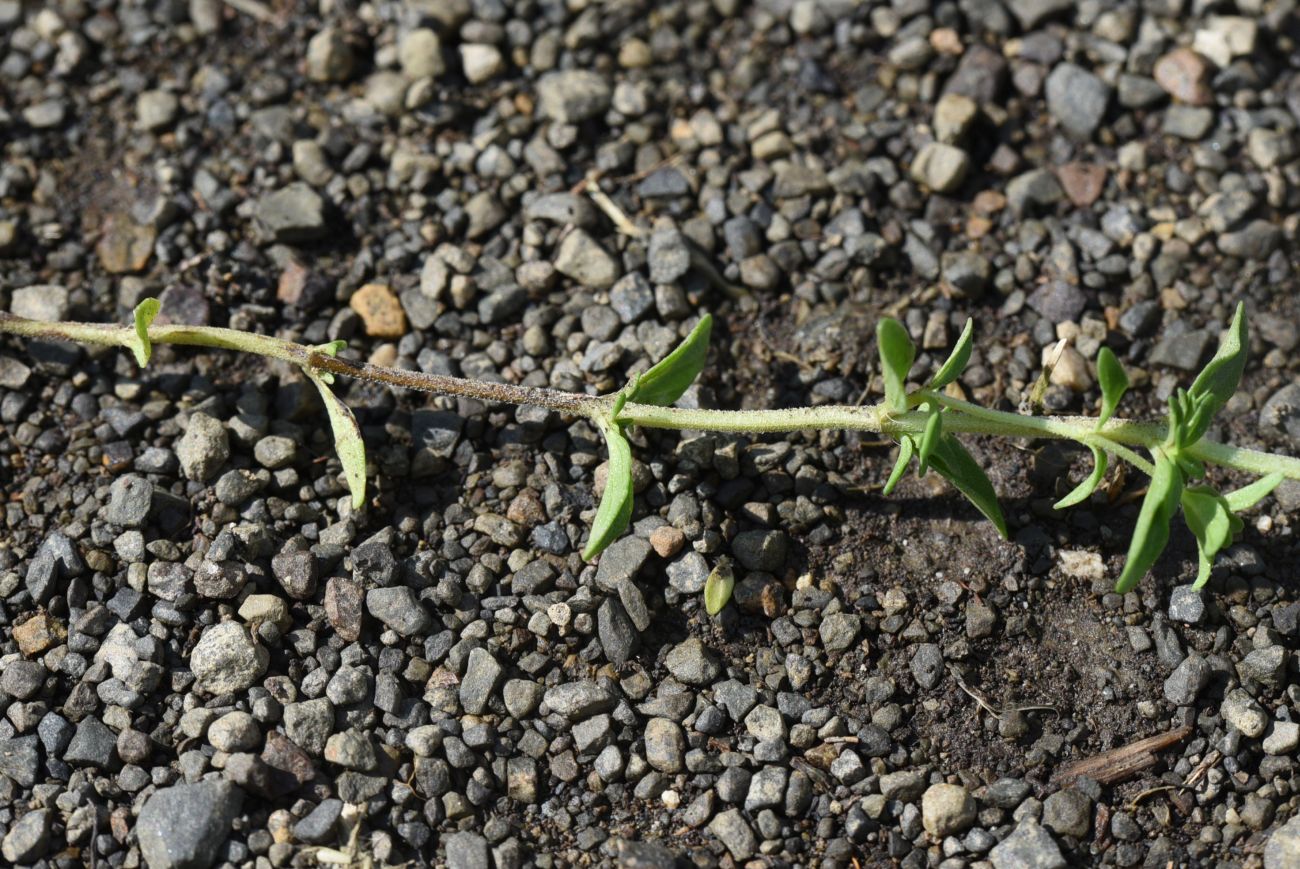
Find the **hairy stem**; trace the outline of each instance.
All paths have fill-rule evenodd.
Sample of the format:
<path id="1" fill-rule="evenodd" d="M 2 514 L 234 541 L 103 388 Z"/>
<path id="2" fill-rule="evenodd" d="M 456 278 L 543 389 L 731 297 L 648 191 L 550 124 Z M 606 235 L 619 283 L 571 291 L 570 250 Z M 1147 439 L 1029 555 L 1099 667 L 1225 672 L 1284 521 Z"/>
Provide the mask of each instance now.
<path id="1" fill-rule="evenodd" d="M 217 327 L 150 325 L 147 332 L 152 343 L 204 346 L 249 352 L 294 363 L 306 369 L 374 381 L 397 387 L 495 402 L 532 405 L 595 419 L 607 419 L 614 411 L 612 398 L 397 369 L 337 358 L 312 347 L 273 337 Z M 618 413 L 619 422 L 649 427 L 743 433 L 758 433 L 837 429 L 868 431 L 893 436 L 923 433 L 927 416 L 921 412 L 892 413 L 884 406 L 829 406 L 753 411 L 688 409 L 627 402 Z M 1033 439 L 1066 439 L 1112 452 L 1150 474 L 1151 464 L 1129 448 L 1149 449 L 1162 443 L 1167 435 L 1165 426 L 1113 418 L 1099 428 L 1095 418 L 1079 416 L 1028 416 L 987 408 L 923 388 L 909 397 L 912 405 L 933 401 L 947 409 L 943 427 L 948 432 Z M 0 333 L 105 346 L 131 347 L 136 339 L 133 327 L 91 323 L 35 321 L 0 312 Z M 1300 459 L 1202 440 L 1187 450 L 1190 456 L 1212 464 L 1256 474 L 1280 473 L 1289 479 L 1300 480 Z"/>
<path id="2" fill-rule="evenodd" d="M 482 381 L 379 366 L 329 356 L 319 352 L 311 352 L 308 364 L 319 370 L 350 377 L 373 381 L 403 388 L 440 394 L 471 397 L 487 401 L 536 406 L 590 417 L 605 404 L 600 397 L 557 390 L 486 381 Z"/>

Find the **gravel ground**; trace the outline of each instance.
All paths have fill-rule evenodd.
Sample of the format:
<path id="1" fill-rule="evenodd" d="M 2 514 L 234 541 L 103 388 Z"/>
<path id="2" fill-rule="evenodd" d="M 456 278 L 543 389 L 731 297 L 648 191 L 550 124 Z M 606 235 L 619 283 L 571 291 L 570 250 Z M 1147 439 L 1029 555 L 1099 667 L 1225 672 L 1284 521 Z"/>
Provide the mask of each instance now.
<path id="1" fill-rule="evenodd" d="M 1287 484 L 1255 514 L 1203 594 L 1188 593 L 1196 550 L 1185 531 L 1136 592 L 1111 593 L 1143 481 L 1122 478 L 1067 515 L 1049 509 L 1084 471 L 1087 455 L 1050 445 L 974 444 L 1007 502 L 1009 543 L 930 477 L 881 499 L 889 450 L 871 436 L 740 437 L 638 432 L 634 531 L 589 566 L 580 557 L 604 456 L 593 427 L 553 413 L 339 385 L 363 425 L 371 460 L 370 503 L 353 513 L 313 390 L 291 370 L 254 359 L 160 348 L 142 373 L 127 354 L 6 341 L 0 348 L 0 849 L 5 865 L 167 867 L 312 865 L 321 846 L 376 864 L 515 866 L 1291 867 L 1300 865 L 1300 594 L 1291 524 L 1300 488 Z M 1094 412 L 1096 351 L 1110 345 L 1135 376 L 1125 413 L 1154 414 L 1206 357 L 1238 299 L 1252 314 L 1252 365 L 1217 434 L 1292 455 L 1300 447 L 1299 308 L 1293 262 L 1300 188 L 1295 0 L 958 0 L 666 0 L 432 0 L 296 3 L 291 0 L 0 0 L 0 307 L 28 316 L 121 321 L 142 296 L 161 295 L 165 321 L 235 326 L 310 342 L 347 338 L 353 357 L 435 372 L 593 392 L 612 391 L 672 346 L 706 310 L 718 317 L 710 368 L 684 401 L 730 408 L 853 402 L 880 392 L 871 333 L 879 315 L 898 314 L 922 348 L 919 373 L 940 362 L 967 316 L 977 319 L 976 352 L 959 386 L 982 404 L 1019 407 L 1058 339 L 1067 342 L 1044 400 L 1051 411 Z M 725 558 L 737 573 L 734 604 L 709 619 L 700 589 Z M 585 193 L 589 177 L 637 224 L 620 228 Z M 1098 755 L 1150 736 L 1158 745 L 1126 766 Z"/>

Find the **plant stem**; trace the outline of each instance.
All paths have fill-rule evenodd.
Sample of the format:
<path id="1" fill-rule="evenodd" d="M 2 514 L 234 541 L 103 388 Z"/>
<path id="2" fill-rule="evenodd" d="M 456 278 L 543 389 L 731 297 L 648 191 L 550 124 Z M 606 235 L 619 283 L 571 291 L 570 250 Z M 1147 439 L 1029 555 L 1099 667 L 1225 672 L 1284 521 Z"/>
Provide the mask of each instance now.
<path id="1" fill-rule="evenodd" d="M 314 351 L 309 354 L 308 364 L 315 369 L 345 376 L 378 382 L 403 388 L 440 394 L 471 397 L 487 401 L 536 406 L 591 417 L 603 409 L 606 402 L 599 397 L 550 389 L 487 381 L 481 381 L 373 365 L 330 356 Z"/>
<path id="2" fill-rule="evenodd" d="M 403 370 L 337 358 L 312 347 L 269 336 L 216 327 L 150 325 L 147 332 L 152 343 L 214 347 L 249 352 L 294 363 L 306 369 L 374 381 L 401 388 L 515 404 L 537 406 L 598 420 L 607 419 L 613 411 L 612 398 Z M 618 422 L 649 427 L 742 433 L 766 433 L 834 429 L 868 431 L 893 436 L 923 433 L 927 415 L 916 411 L 892 413 L 884 406 L 829 406 L 753 411 L 688 409 L 627 402 L 618 414 Z M 1165 426 L 1113 418 L 1098 429 L 1095 418 L 1080 416 L 1033 417 L 987 408 L 928 389 L 920 389 L 908 399 L 914 405 L 933 400 L 947 409 L 943 428 L 949 432 L 1034 439 L 1065 439 L 1110 450 L 1149 474 L 1152 465 L 1127 447 L 1152 448 L 1166 439 Z M 0 333 L 107 346 L 132 347 L 136 337 L 132 327 L 89 323 L 35 321 L 0 312 Z M 1231 446 L 1203 439 L 1187 450 L 1189 455 L 1205 462 L 1255 474 L 1281 473 L 1289 479 L 1300 480 L 1300 459 Z"/>

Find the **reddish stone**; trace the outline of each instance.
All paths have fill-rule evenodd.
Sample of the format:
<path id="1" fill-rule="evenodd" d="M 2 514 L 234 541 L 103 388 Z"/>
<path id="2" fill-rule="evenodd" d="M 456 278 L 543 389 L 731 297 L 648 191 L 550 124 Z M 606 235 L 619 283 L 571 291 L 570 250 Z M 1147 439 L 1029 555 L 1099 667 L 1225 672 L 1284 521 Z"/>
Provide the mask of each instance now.
<path id="1" fill-rule="evenodd" d="M 1188 48 L 1180 47 L 1162 56 L 1156 63 L 1153 70 L 1153 76 L 1159 85 L 1176 100 L 1187 105 L 1204 106 L 1213 102 L 1213 94 L 1208 83 L 1212 67 L 1205 58 Z"/>
<path id="2" fill-rule="evenodd" d="M 1102 194 L 1107 176 L 1107 169 L 1101 165 L 1078 162 L 1072 162 L 1059 167 L 1057 171 L 1058 179 L 1071 202 L 1080 207 L 1087 207 L 1094 203 Z"/>
<path id="3" fill-rule="evenodd" d="M 331 624 L 340 637 L 350 642 L 355 641 L 360 638 L 364 597 L 364 593 L 359 583 L 347 577 L 332 577 L 327 581 L 324 599 L 325 610 Z"/>

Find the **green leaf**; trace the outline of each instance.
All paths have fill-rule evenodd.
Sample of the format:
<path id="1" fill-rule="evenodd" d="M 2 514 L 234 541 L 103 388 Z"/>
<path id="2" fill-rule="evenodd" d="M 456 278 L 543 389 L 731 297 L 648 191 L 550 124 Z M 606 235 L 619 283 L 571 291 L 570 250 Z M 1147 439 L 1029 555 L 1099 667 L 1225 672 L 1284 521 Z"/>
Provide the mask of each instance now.
<path id="1" fill-rule="evenodd" d="M 1282 473 L 1273 473 L 1261 478 L 1253 483 L 1239 489 L 1227 493 L 1224 497 L 1229 509 L 1235 513 L 1239 513 L 1252 507 L 1269 494 L 1286 479 Z"/>
<path id="2" fill-rule="evenodd" d="M 353 510 L 359 510 L 365 504 L 366 464 L 365 448 L 360 428 L 350 408 L 337 397 L 317 372 L 304 368 L 305 373 L 317 388 L 326 407 L 332 430 L 336 451 L 342 465 L 351 495 Z"/>
<path id="3" fill-rule="evenodd" d="M 1196 415 L 1196 426 L 1189 430 L 1187 444 L 1196 443 L 1208 428 L 1211 419 L 1231 398 L 1236 391 L 1245 367 L 1248 348 L 1248 337 L 1243 303 L 1238 303 L 1231 326 L 1221 334 L 1219 347 L 1215 355 L 1200 373 L 1188 393 L 1194 401 L 1202 396 L 1207 396 L 1203 405 L 1196 406 L 1192 413 Z"/>
<path id="4" fill-rule="evenodd" d="M 1122 397 L 1129 387 L 1129 379 L 1123 367 L 1109 347 L 1102 347 L 1097 358 L 1097 375 L 1102 394 L 1102 406 L 1096 429 L 1100 429 L 1113 414 Z"/>
<path id="5" fill-rule="evenodd" d="M 907 332 L 899 322 L 892 318 L 883 318 L 877 324 L 877 337 L 887 404 L 890 409 L 897 412 L 905 412 L 907 408 L 906 380 L 915 358 L 915 348 Z"/>
<path id="6" fill-rule="evenodd" d="M 927 472 L 934 450 L 941 438 L 942 432 L 942 417 L 939 409 L 931 405 L 928 418 L 918 448 L 918 475 L 922 476 Z"/>
<path id="7" fill-rule="evenodd" d="M 608 471 L 604 490 L 583 556 L 587 560 L 592 559 L 624 532 L 630 521 L 633 504 L 633 486 L 631 448 L 617 423 L 599 420 L 598 424 L 605 439 L 609 454 Z"/>
<path id="8" fill-rule="evenodd" d="M 1167 442 L 1171 447 L 1176 447 L 1185 443 L 1186 418 L 1188 402 L 1186 392 L 1180 389 L 1167 398 L 1168 409 L 1167 420 L 1168 431 Z"/>
<path id="9" fill-rule="evenodd" d="M 985 516 L 994 523 L 999 533 L 1005 540 L 1008 536 L 1007 527 L 997 499 L 996 493 L 986 474 L 954 436 L 946 435 L 938 440 L 931 458 L 931 464 L 935 470 L 956 487 Z"/>
<path id="10" fill-rule="evenodd" d="M 905 473 L 915 452 L 915 440 L 909 436 L 904 436 L 899 443 L 899 453 L 894 467 L 883 489 L 883 494 L 887 496 L 891 494 Z"/>
<path id="11" fill-rule="evenodd" d="M 659 406 L 671 406 L 694 381 L 705 364 L 712 323 L 711 315 L 705 314 L 688 335 L 672 352 L 643 374 L 631 395 L 631 400 L 641 403 Z"/>
<path id="12" fill-rule="evenodd" d="M 152 343 L 148 333 L 149 327 L 158 314 L 161 308 L 161 303 L 158 299 L 150 297 L 141 301 L 134 309 L 134 321 L 135 339 L 130 346 L 139 366 L 143 368 L 147 366 L 152 354 Z"/>
<path id="13" fill-rule="evenodd" d="M 715 616 L 724 608 L 731 598 L 735 583 L 734 574 L 729 563 L 724 560 L 711 571 L 706 581 L 704 592 L 704 596 L 706 612 L 711 616 Z"/>
<path id="14" fill-rule="evenodd" d="M 609 418 L 612 421 L 617 424 L 618 417 L 631 395 L 635 394 L 639 382 L 639 378 L 632 381 L 629 385 L 615 395 Z"/>
<path id="15" fill-rule="evenodd" d="M 1189 400 L 1190 411 L 1187 415 L 1188 420 L 1184 436 L 1188 445 L 1193 444 L 1200 440 L 1208 430 L 1209 426 L 1218 410 L 1219 406 L 1212 395 L 1206 393 Z"/>
<path id="16" fill-rule="evenodd" d="M 941 389 L 957 379 L 964 370 L 969 361 L 972 350 L 973 330 L 973 319 L 968 319 L 958 340 L 949 356 L 930 382 L 930 388 L 937 390 Z"/>
<path id="17" fill-rule="evenodd" d="M 1139 515 L 1129 547 L 1124 568 L 1115 587 L 1116 592 L 1122 594 L 1132 589 L 1146 572 L 1154 565 L 1168 542 L 1170 522 L 1178 507 L 1183 486 L 1182 473 L 1173 460 L 1161 450 L 1155 450 L 1153 454 L 1155 459 L 1154 471 L 1149 488 L 1141 506 Z"/>
<path id="18" fill-rule="evenodd" d="M 1200 589 L 1208 581 L 1215 557 L 1220 550 L 1230 544 L 1235 534 L 1241 530 L 1242 522 L 1232 511 L 1224 497 L 1208 486 L 1194 486 L 1183 490 L 1181 502 L 1185 519 L 1198 544 L 1198 576 L 1192 588 Z"/>
<path id="19" fill-rule="evenodd" d="M 1055 509 L 1063 509 L 1074 506 L 1091 496 L 1104 477 L 1108 464 L 1108 458 L 1106 453 L 1096 446 L 1090 446 L 1094 459 L 1094 468 L 1090 475 L 1079 484 L 1068 494 L 1053 505 Z"/>

